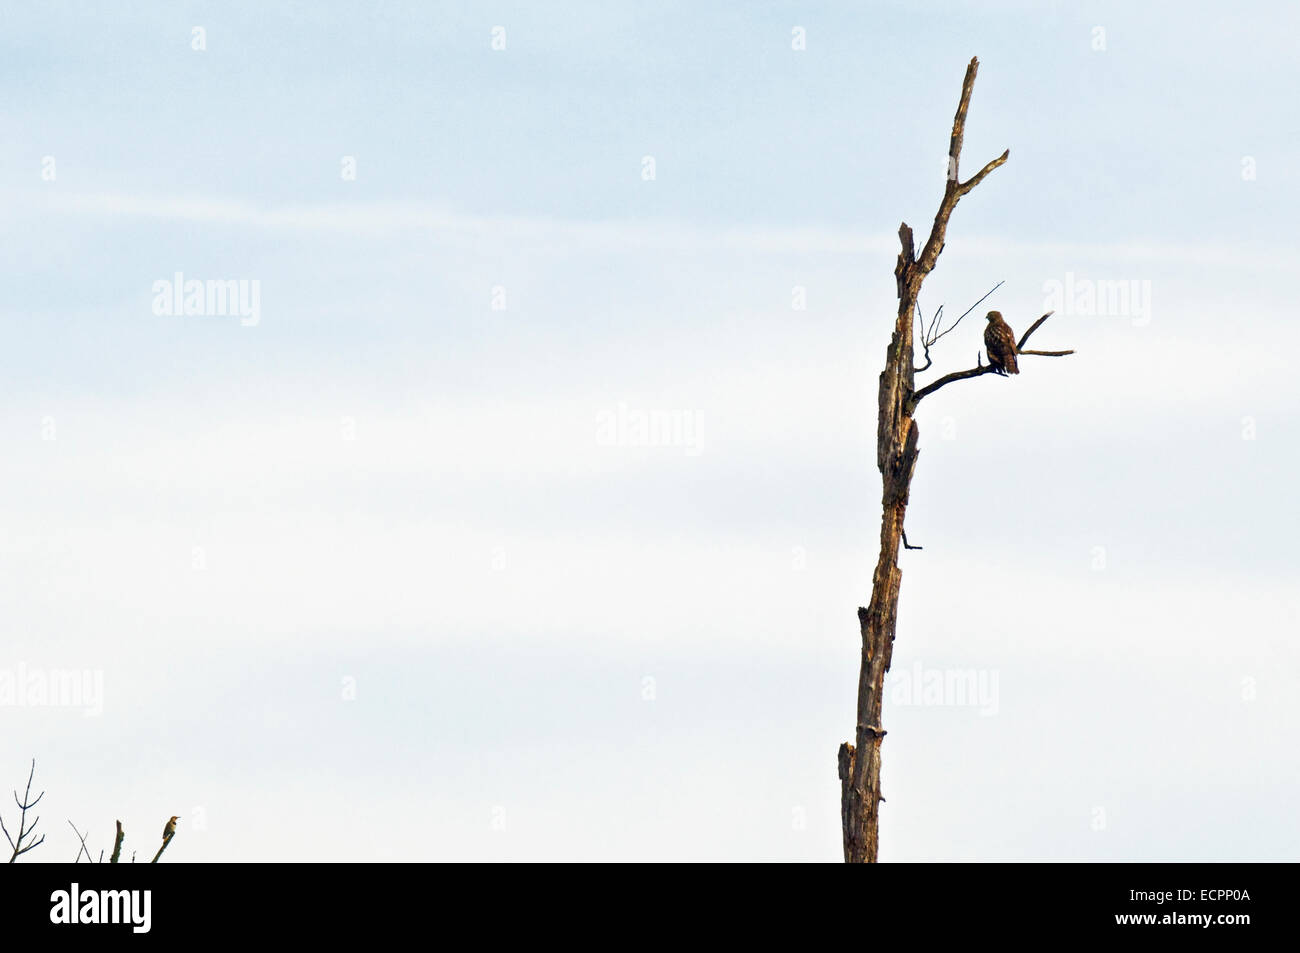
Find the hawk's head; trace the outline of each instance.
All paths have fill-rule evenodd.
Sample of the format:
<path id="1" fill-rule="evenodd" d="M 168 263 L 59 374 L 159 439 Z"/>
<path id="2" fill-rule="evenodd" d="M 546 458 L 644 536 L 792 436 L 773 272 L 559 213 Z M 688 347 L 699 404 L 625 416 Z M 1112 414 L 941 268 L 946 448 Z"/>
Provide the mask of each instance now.
<path id="1" fill-rule="evenodd" d="M 1002 316 L 999 311 L 989 311 L 985 319 L 989 321 L 1002 321 Z"/>

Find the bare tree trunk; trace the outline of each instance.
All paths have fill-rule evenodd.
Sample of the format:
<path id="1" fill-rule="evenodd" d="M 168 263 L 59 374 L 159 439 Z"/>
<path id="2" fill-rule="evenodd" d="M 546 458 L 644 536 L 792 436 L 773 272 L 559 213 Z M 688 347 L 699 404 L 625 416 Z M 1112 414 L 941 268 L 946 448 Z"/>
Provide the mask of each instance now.
<path id="1" fill-rule="evenodd" d="M 944 194 L 928 240 L 917 258 L 911 228 L 904 222 L 899 231 L 901 247 L 895 271 L 899 301 L 896 323 L 879 383 L 877 457 L 883 486 L 879 557 L 873 578 L 870 605 L 858 610 L 862 642 L 855 744 L 842 743 L 837 760 L 841 787 L 844 861 L 876 863 L 878 851 L 881 745 L 885 732 L 880 724 L 885 677 L 891 661 L 901 577 L 897 562 L 911 482 L 918 453 L 918 429 L 913 416 L 918 398 L 914 389 L 913 320 L 922 283 L 934 266 L 943 247 L 948 220 L 959 199 L 1008 158 L 1009 151 L 990 162 L 970 180 L 962 183 L 957 175 L 966 117 L 979 60 L 974 59 L 968 64 L 950 141 L 948 175 Z"/>

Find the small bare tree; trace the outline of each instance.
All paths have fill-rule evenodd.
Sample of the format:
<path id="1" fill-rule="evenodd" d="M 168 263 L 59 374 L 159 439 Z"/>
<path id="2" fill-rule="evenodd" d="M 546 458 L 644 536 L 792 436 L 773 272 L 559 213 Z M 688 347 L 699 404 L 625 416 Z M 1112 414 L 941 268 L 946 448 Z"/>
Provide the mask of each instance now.
<path id="1" fill-rule="evenodd" d="M 44 842 L 44 835 L 33 841 L 35 828 L 39 821 L 38 815 L 28 827 L 26 813 L 35 806 L 45 794 L 44 790 L 32 801 L 30 793 L 34 773 L 35 763 L 33 758 L 24 797 L 20 800 L 15 789 L 13 795 L 20 811 L 19 825 L 17 838 L 11 837 L 0 815 L 0 827 L 13 850 L 9 863 L 14 863 L 18 857 Z"/>
<path id="2" fill-rule="evenodd" d="M 901 579 L 897 563 L 900 545 L 909 549 L 904 532 L 904 519 L 918 451 L 919 432 L 914 417 L 918 402 L 950 383 L 995 372 L 994 366 L 977 361 L 975 368 L 946 375 L 919 390 L 914 387 L 914 374 L 931 366 L 929 348 L 957 325 L 941 329 L 942 308 L 928 325 L 921 319 L 921 340 L 927 363 L 919 369 L 914 366 L 913 323 L 919 320 L 919 296 L 924 279 L 933 269 L 944 246 L 948 221 L 959 200 L 1008 159 L 1009 149 L 964 182 L 958 173 L 967 112 L 979 63 L 973 57 L 967 68 L 951 133 L 946 187 L 928 239 L 917 255 L 911 228 L 904 221 L 898 230 L 901 246 L 895 269 L 899 303 L 895 327 L 879 382 L 878 405 L 877 462 L 883 485 L 880 549 L 869 606 L 858 609 L 862 646 L 854 743 L 843 743 L 838 752 L 844 861 L 876 863 L 878 852 L 881 744 L 886 733 L 880 725 L 885 675 L 890 667 Z M 1072 351 L 1024 351 L 1028 338 L 1051 314 L 1040 317 L 1017 341 L 1018 353 L 1060 357 Z"/>

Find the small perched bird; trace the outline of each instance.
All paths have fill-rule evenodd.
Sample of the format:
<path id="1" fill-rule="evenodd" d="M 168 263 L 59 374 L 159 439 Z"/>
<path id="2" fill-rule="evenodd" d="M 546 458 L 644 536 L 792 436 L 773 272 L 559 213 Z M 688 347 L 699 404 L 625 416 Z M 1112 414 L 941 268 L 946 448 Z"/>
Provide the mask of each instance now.
<path id="1" fill-rule="evenodd" d="M 179 816 L 172 816 L 165 826 L 163 834 L 164 841 L 170 839 L 176 833 L 176 823 L 179 819 Z"/>
<path id="2" fill-rule="evenodd" d="M 999 374 L 1018 374 L 1018 367 L 1016 358 L 1017 346 L 1014 333 L 1003 319 L 999 311 L 990 311 L 987 315 L 988 324 L 985 330 L 984 339 L 990 363 Z"/>

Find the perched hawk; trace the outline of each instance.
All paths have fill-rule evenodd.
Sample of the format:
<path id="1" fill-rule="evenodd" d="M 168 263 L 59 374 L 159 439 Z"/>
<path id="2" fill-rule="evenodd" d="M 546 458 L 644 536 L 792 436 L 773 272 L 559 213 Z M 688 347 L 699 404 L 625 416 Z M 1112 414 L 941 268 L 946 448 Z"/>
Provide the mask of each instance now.
<path id="1" fill-rule="evenodd" d="M 1011 328 L 1007 325 L 998 311 L 990 311 L 987 316 L 988 325 L 985 330 L 984 339 L 990 364 L 1001 374 L 1019 374 L 1016 357 L 1017 347 L 1015 336 Z"/>

